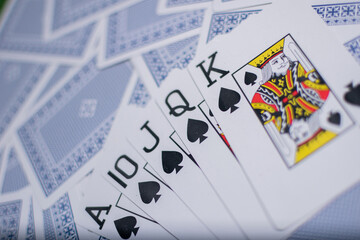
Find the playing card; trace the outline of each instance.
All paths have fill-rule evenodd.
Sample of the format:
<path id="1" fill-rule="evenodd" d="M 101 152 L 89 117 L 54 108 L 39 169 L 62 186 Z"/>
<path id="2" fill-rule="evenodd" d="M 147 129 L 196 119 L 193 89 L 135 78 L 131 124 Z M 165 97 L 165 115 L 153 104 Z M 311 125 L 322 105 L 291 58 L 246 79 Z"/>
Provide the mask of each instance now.
<path id="1" fill-rule="evenodd" d="M 312 0 L 311 3 L 313 8 L 316 12 L 336 35 L 336 36 L 344 45 L 350 54 L 354 57 L 356 61 L 360 62 L 358 51 L 360 28 L 359 19 L 355 13 L 358 5 L 357 3 L 334 3 L 324 0 Z M 202 32 L 200 36 L 198 49 L 202 49 L 210 41 L 217 35 L 227 34 L 233 30 L 234 28 L 252 15 L 256 15 L 260 13 L 262 8 L 263 9 L 270 5 L 262 5 L 260 10 L 258 6 L 251 9 L 214 13 L 209 11 L 205 14 L 203 28 Z M 352 88 L 349 85 L 349 92 Z"/>
<path id="2" fill-rule="evenodd" d="M 334 95 L 325 81 L 320 74 L 306 57 L 291 35 L 287 35 L 233 74 L 236 81 L 248 101 L 251 105 L 286 164 L 290 168 L 304 159 L 326 144 L 349 128 L 353 123 L 349 116 Z M 232 112 L 237 109 L 236 105 L 240 100 L 240 94 L 230 89 L 221 88 L 219 96 L 219 109 L 224 112 L 228 111 Z"/>
<path id="3" fill-rule="evenodd" d="M 156 236 L 157 239 L 170 239 L 174 237 L 149 216 L 135 205 L 124 195 L 117 190 L 98 174 L 92 173 L 76 185 L 69 193 L 74 213 L 76 223 L 84 227 L 93 231 L 98 234 L 110 239 L 115 239 L 119 238 L 126 239 L 143 239 L 149 236 Z"/>
<path id="4" fill-rule="evenodd" d="M 232 214 L 247 236 L 255 239 L 264 237 L 277 239 L 286 237 L 290 233 L 291 227 L 286 231 L 278 231 L 273 227 L 262 208 L 261 204 L 247 179 L 238 162 L 226 142 L 226 138 L 219 133 L 214 125 L 208 119 L 208 115 L 202 112 L 208 108 L 204 107 L 205 102 L 196 87 L 187 71 L 180 71 L 174 70 L 163 84 L 161 89 L 157 95 L 157 101 L 162 110 L 189 150 L 196 161 L 229 209 Z M 242 156 L 240 153 L 238 157 Z"/>
<path id="5" fill-rule="evenodd" d="M 21 61 L 6 60 L 2 59 L 0 62 L 0 73 L 1 77 L 0 88 L 1 95 L 0 96 L 1 102 L 6 103 L 1 105 L 0 110 L 0 132 L 1 142 L 6 137 L 7 133 L 11 132 L 16 125 L 16 119 L 19 119 L 24 111 L 30 105 L 31 105 L 44 82 L 48 68 L 48 65 L 43 64 L 39 64 Z"/>
<path id="6" fill-rule="evenodd" d="M 354 57 L 356 61 L 360 64 L 360 56 L 359 51 L 360 35 L 357 36 L 352 38 L 350 38 L 346 43 L 345 41 L 344 45 L 352 56 Z"/>
<path id="7" fill-rule="evenodd" d="M 71 65 L 66 65 L 60 64 L 62 65 L 56 65 L 54 66 L 50 77 L 47 79 L 46 84 L 38 95 L 36 100 L 34 104 L 42 104 L 40 103 L 43 98 L 46 102 L 47 97 L 45 97 L 51 95 L 50 91 L 56 91 L 56 86 L 60 84 L 58 83 L 65 78 L 69 78 L 69 74 L 71 75 L 74 70 L 76 70 L 75 68 L 70 66 Z M 36 108 L 35 105 L 34 108 Z"/>
<path id="8" fill-rule="evenodd" d="M 357 157 L 360 126 L 360 3 L 343 0 L 274 1 L 264 0 L 61 0 L 8 0 L 2 7 L 0 30 L 0 196 L 0 239 L 205 239 L 302 239 L 357 238 L 359 217 L 357 203 L 359 178 Z"/>
<path id="9" fill-rule="evenodd" d="M 43 62 L 55 61 L 62 62 L 66 64 L 72 63 L 76 63 L 87 55 L 89 46 L 91 46 L 94 38 L 95 28 L 95 24 L 93 23 L 71 32 L 60 38 L 49 41 L 43 40 L 42 32 L 44 23 L 43 18 L 45 1 L 41 0 L 28 1 L 20 0 L 15 0 L 10 2 L 9 6 L 5 14 L 0 31 L 0 52 L 2 56 L 9 59 L 13 59 L 34 61 L 35 60 Z"/>
<path id="10" fill-rule="evenodd" d="M 4 171 L 0 170 L 1 175 L 0 176 L 1 190 L 1 194 L 5 194 L 7 193 L 19 191 L 21 189 L 29 185 L 28 181 L 20 162 L 19 157 L 16 151 L 16 150 L 10 142 L 4 153 L 4 158 L 5 164 L 3 165 Z"/>
<path id="11" fill-rule="evenodd" d="M 272 2 L 273 1 L 265 0 L 258 0 L 254 1 L 248 0 L 213 0 L 213 10 L 217 12 L 218 11 L 224 11 L 236 9 L 245 8 L 260 5 L 268 4 Z"/>
<path id="12" fill-rule="evenodd" d="M 156 14 L 157 0 L 143 1 L 110 15 L 106 20 L 104 37 L 101 42 L 102 49 L 99 60 L 100 67 L 108 66 L 126 59 L 130 56 L 142 53 L 150 49 L 188 37 L 193 36 L 200 31 L 205 10 L 202 9 L 173 14 L 161 15 Z"/>
<path id="13" fill-rule="evenodd" d="M 206 100 L 225 134 L 265 208 L 278 228 L 284 228 L 304 215 L 321 207 L 338 194 L 358 181 L 358 177 L 354 170 L 359 167 L 353 157 L 357 150 L 355 146 L 357 131 L 354 127 L 355 122 L 349 113 L 342 98 L 345 85 L 357 78 L 359 68 L 344 49 L 326 28 L 313 10 L 300 3 L 291 7 L 284 2 L 279 2 L 266 9 L 258 16 L 237 27 L 232 33 L 222 38 L 222 45 L 210 44 L 207 52 L 198 57 L 189 67 L 193 78 Z M 287 8 L 286 14 L 294 20 L 290 23 L 283 20 L 286 15 L 278 16 L 274 11 L 278 8 Z M 312 21 L 311 32 L 317 34 L 310 39 L 306 37 L 310 28 L 301 20 L 306 16 L 307 21 Z M 330 50 L 336 57 L 326 58 L 322 57 Z M 241 34 L 245 32 L 252 33 L 246 37 Z M 319 179 L 319 171 L 323 172 Z M 312 199 L 307 196 L 317 196 Z M 292 29 L 294 23 L 297 27 Z M 254 26 L 259 26 L 255 31 Z"/>
<path id="14" fill-rule="evenodd" d="M 126 62 L 101 70 L 96 67 L 96 58 L 92 58 L 82 66 L 78 68 L 75 74 L 66 79 L 63 85 L 59 88 L 41 105 L 31 113 L 29 118 L 22 124 L 18 131 L 18 144 L 20 157 L 27 171 L 28 178 L 37 194 L 34 196 L 38 198 L 42 207 L 47 207 L 64 194 L 71 184 L 81 179 L 92 167 L 90 161 L 100 151 L 109 132 L 116 111 L 124 95 L 129 94 L 126 90 L 128 85 L 135 84 L 136 78 L 130 63 Z"/>
<path id="15" fill-rule="evenodd" d="M 205 13 L 203 24 L 200 36 L 198 48 L 200 52 L 202 48 L 206 48 L 207 43 L 208 43 L 217 36 L 230 33 L 234 29 L 245 21 L 250 18 L 255 17 L 259 14 L 261 14 L 261 10 L 268 5 L 262 5 L 254 7 L 243 9 L 233 9 L 226 11 L 219 12 L 209 11 Z"/>
<path id="16" fill-rule="evenodd" d="M 35 222 L 37 223 L 36 228 L 36 239 L 79 239 L 79 235 L 77 227 L 75 223 L 74 218 L 73 208 L 70 201 L 68 193 L 66 193 L 53 203 L 49 208 L 42 210 L 38 204 L 34 204 L 34 214 Z"/>
<path id="17" fill-rule="evenodd" d="M 129 121 L 125 121 L 123 117 L 121 121 L 129 122 L 129 127 L 127 134 L 126 134 L 131 143 L 144 158 L 184 202 L 199 218 L 219 239 L 230 238 L 237 236 L 240 238 L 246 238 L 239 226 L 235 223 L 227 209 L 221 201 L 196 162 L 185 153 L 170 138 L 175 132 L 154 101 L 150 101 L 145 110 L 135 112 L 128 111 L 131 109 L 124 109 L 124 115 L 131 116 Z"/>
<path id="18" fill-rule="evenodd" d="M 178 238 L 184 238 L 203 235 L 212 238 L 214 237 L 197 219 L 192 213 L 189 216 L 189 209 L 183 205 L 183 203 L 165 184 L 162 179 L 140 155 L 133 148 L 124 138 L 128 129 L 123 127 L 124 125 L 132 123 L 125 120 L 131 118 L 131 113 L 130 109 L 135 109 L 142 111 L 148 105 L 151 98 L 148 91 L 140 78 L 138 78 L 130 96 L 128 98 L 129 100 L 122 103 L 121 109 L 127 109 L 118 111 L 116 119 L 119 119 L 113 127 L 112 132 L 102 153 L 97 157 L 101 159 L 107 159 L 116 158 L 115 166 L 115 170 L 112 162 L 107 161 L 107 165 L 102 165 L 105 178 L 121 192 L 131 199 L 134 203 L 150 216 Z M 147 188 L 160 191 L 161 198 L 158 193 L 153 197 L 155 200 L 139 197 L 140 191 L 146 191 Z M 188 232 L 184 233 L 179 226 L 183 226 L 184 223 L 187 226 Z M 135 184 L 138 182 L 150 182 L 152 184 Z M 134 169 L 131 165 L 140 166 Z M 124 146 L 122 150 L 117 146 Z M 127 155 L 133 152 L 133 156 Z M 122 159 L 123 164 L 118 163 Z M 127 160 L 131 163 L 126 164 Z M 123 166 L 127 169 L 122 170 Z M 160 189 L 156 189 L 159 185 Z M 191 220 L 184 220 L 189 218 Z"/>
<path id="19" fill-rule="evenodd" d="M 213 0 L 163 0 L 159 0 L 158 3 L 157 9 L 157 13 L 161 14 L 165 14 L 174 13 L 192 10 L 196 9 L 207 8 L 211 7 L 212 1 Z"/>
<path id="20" fill-rule="evenodd" d="M 359 44 L 360 28 L 360 18 L 358 14 L 356 14 L 360 5 L 360 3 L 353 2 L 349 2 L 341 1 L 336 3 L 322 0 L 312 0 L 311 4 L 313 8 L 316 12 L 336 35 L 341 42 L 357 61 L 360 62 L 360 57 L 358 48 Z"/>
<path id="21" fill-rule="evenodd" d="M 86 1 L 58 0 L 45 1 L 45 10 L 44 12 L 46 21 L 44 21 L 44 30 L 43 35 L 46 40 L 54 39 L 100 19 L 107 16 L 113 12 L 118 11 L 140 0 L 109 0 L 105 1 L 97 0 Z"/>
<path id="22" fill-rule="evenodd" d="M 219 13 L 214 13 L 208 10 L 204 15 L 204 18 L 201 35 L 197 35 L 186 38 L 180 39 L 178 41 L 161 46 L 147 51 L 136 57 L 132 58 L 134 64 L 140 75 L 144 79 L 153 79 L 155 82 L 149 81 L 148 84 L 150 91 L 157 89 L 173 69 L 185 69 L 192 60 L 195 55 L 197 50 L 200 51 L 202 47 L 206 47 L 207 43 L 212 40 L 215 36 L 228 33 L 238 25 L 253 15 L 259 14 L 264 6 L 261 9 L 257 8 Z"/>
<path id="23" fill-rule="evenodd" d="M 193 58 L 195 56 L 199 40 L 199 35 L 195 35 L 187 38 L 181 39 L 173 43 L 167 44 L 150 50 L 145 52 L 138 56 L 132 58 L 132 62 L 133 62 L 142 79 L 149 79 L 147 85 L 151 92 L 157 89 L 166 78 L 173 69 L 185 69 L 189 63 Z"/>
<path id="24" fill-rule="evenodd" d="M 147 85 L 151 92 L 157 93 L 161 87 L 162 82 L 166 82 L 166 79 L 170 73 L 175 68 L 185 68 L 195 53 L 197 41 L 197 37 L 191 37 L 163 47 L 156 49 L 150 51 L 137 58 L 133 61 L 140 72 L 141 77 L 147 80 Z M 182 141 L 174 131 L 169 137 L 178 147 L 177 151 L 180 149 L 185 156 L 195 162 L 195 160 Z M 216 125 L 217 132 L 222 140 L 226 141 L 221 130 L 213 117 L 205 113 L 205 114 L 209 119 L 210 123 L 215 127 Z M 153 161 L 147 160 L 152 164 L 157 164 L 155 168 L 158 172 L 162 172 L 161 176 L 165 174 L 164 179 L 168 179 L 169 178 L 160 164 Z M 142 137 L 133 137 L 133 145 L 135 146 L 142 142 L 137 139 L 147 140 Z M 131 122 L 138 120 L 143 116 L 150 116 L 150 114 L 139 113 L 140 115 L 132 118 Z M 127 116 L 131 116 L 130 109 L 126 109 Z M 230 231 L 221 232 L 221 234 L 232 234 Z M 202 105 L 201 104 L 202 110 L 206 110 L 206 106 Z M 156 154 L 158 150 L 152 153 L 152 154 Z M 153 140 L 149 140 L 152 141 L 149 145 L 153 144 Z M 169 182 L 170 185 L 173 189 L 171 182 Z M 207 219 L 206 221 L 211 221 L 211 219 Z M 181 193 L 179 197 L 183 197 Z M 200 207 L 197 211 L 201 211 Z M 178 181 L 176 185 L 180 184 Z M 153 114 L 152 110 L 149 111 Z M 215 227 L 214 230 L 218 228 Z"/>
<path id="25" fill-rule="evenodd" d="M 121 138 L 122 132 L 117 130 L 117 125 L 115 125 L 104 148 L 102 159 L 106 159 L 107 161 L 98 166 L 106 180 L 127 196 L 130 199 L 140 208 L 171 233 L 177 238 L 184 239 L 198 237 L 210 239 L 215 239 L 215 237 L 199 220 L 167 185 L 153 175 L 146 167 L 148 164 L 127 141 Z M 184 228 L 188 230 L 183 231 Z"/>
<path id="26" fill-rule="evenodd" d="M 230 151 L 225 153 L 232 161 L 229 166 L 221 166 L 207 165 L 210 159 L 216 159 L 213 152 L 208 150 L 215 147 L 207 145 L 204 148 L 195 150 L 202 160 L 206 161 L 206 170 L 202 169 L 213 185 L 223 199 L 227 199 L 225 203 L 235 217 L 236 221 L 245 229 L 245 232 L 250 232 L 251 236 L 259 238 L 269 233 L 276 238 L 286 236 L 290 232 L 279 232 L 275 231 L 268 221 L 259 204 L 256 207 L 256 197 L 253 193 L 244 175 L 239 174 L 240 167 L 236 163 Z M 196 47 L 195 36 L 192 40 L 189 38 L 164 47 L 152 50 L 133 60 L 143 79 L 146 80 L 146 85 L 155 96 L 159 95 L 159 88 L 162 92 L 162 84 L 166 84 L 168 76 L 172 74 L 174 75 L 181 74 L 174 83 L 185 83 L 190 81 L 190 85 L 185 84 L 182 89 L 191 89 L 195 88 L 189 76 L 177 72 L 177 68 L 183 69 L 188 65 L 195 53 Z M 208 125 L 204 128 L 210 128 L 211 135 L 217 138 L 215 145 L 222 144 L 229 149 L 229 145 L 219 125 L 214 117 L 210 115 L 209 109 L 201 97 L 191 105 L 198 105 L 198 112 L 203 120 Z M 177 134 L 172 134 L 171 138 L 188 157 L 196 161 L 191 152 L 187 150 L 187 147 L 182 147 L 182 141 L 186 141 L 186 136 L 182 135 L 183 140 L 179 139 Z M 240 191 L 233 193 L 232 189 L 222 187 L 229 182 L 239 182 L 239 189 L 244 189 L 250 193 L 245 194 Z M 253 212 L 247 215 L 241 213 L 248 210 L 248 202 L 254 203 Z M 260 232 L 254 227 L 253 222 L 260 222 L 264 231 Z M 244 206 L 240 204 L 234 199 L 243 198 L 243 194 L 249 197 L 243 202 Z M 199 121 L 190 121 L 190 125 L 194 126 L 199 125 Z M 216 155 L 223 159 L 221 150 Z M 223 178 L 219 176 L 219 172 L 226 174 Z M 188 106 L 180 101 L 185 110 Z M 192 96 L 197 93 L 192 92 L 187 95 Z M 252 216 L 254 220 L 249 220 L 248 215 Z M 203 156 L 204 153 L 208 153 L 208 157 Z M 165 112 L 167 116 L 168 111 L 167 106 Z M 180 106 L 177 111 L 182 111 Z M 245 222 L 245 226 L 239 222 Z M 169 73 L 174 70 L 176 73 Z M 222 151 L 229 151 L 223 148 Z M 210 172 L 212 177 L 208 177 Z M 149 145 L 153 144 L 153 138 L 152 141 Z M 173 125 L 175 129 L 178 126 Z M 238 198 L 233 196 L 239 195 Z"/>
<path id="27" fill-rule="evenodd" d="M 330 26 L 339 25 L 355 25 L 360 23 L 360 17 L 357 13 L 359 5 L 359 2 L 351 2 L 340 0 L 333 2 L 326 0 L 310 0 L 311 5 L 318 15 L 323 19 L 326 24 Z"/>
<path id="28" fill-rule="evenodd" d="M 27 236 L 26 232 L 27 232 L 28 217 L 30 209 L 30 195 L 28 189 L 25 189 L 20 192 L 7 194 L 1 196 L 0 205 L 0 237 L 3 239 L 25 239 Z"/>

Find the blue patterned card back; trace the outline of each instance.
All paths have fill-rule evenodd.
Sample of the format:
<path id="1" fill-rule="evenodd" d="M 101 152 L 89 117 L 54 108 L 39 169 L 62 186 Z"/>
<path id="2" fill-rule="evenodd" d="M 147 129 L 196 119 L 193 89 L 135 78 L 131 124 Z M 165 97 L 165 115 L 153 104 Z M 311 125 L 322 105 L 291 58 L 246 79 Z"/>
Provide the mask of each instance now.
<path id="1" fill-rule="evenodd" d="M 0 203 L 0 239 L 16 239 L 18 238 L 20 222 L 22 204 L 22 200 L 14 200 L 16 201 L 12 201 Z"/>
<path id="2" fill-rule="evenodd" d="M 295 231 L 289 239 L 290 240 L 298 240 L 302 239 L 313 240 L 322 240 L 337 239 L 341 240 L 360 239 L 360 184 L 358 184 L 336 199 L 317 214 L 310 220 Z"/>
<path id="3" fill-rule="evenodd" d="M 348 51 L 349 51 L 359 64 L 360 64 L 360 36 L 358 36 L 353 39 L 345 43 L 344 45 Z"/>
<path id="4" fill-rule="evenodd" d="M 31 92 L 36 85 L 46 69 L 46 65 L 42 64 L 35 64 L 23 62 L 11 61 L 0 60 L 0 102 L 5 104 L 0 104 L 0 137 L 4 133 L 7 128 L 18 112 L 21 107 L 27 100 Z"/>
<path id="5" fill-rule="evenodd" d="M 230 32 L 237 26 L 245 20 L 251 15 L 257 14 L 262 10 L 253 10 L 249 11 L 240 11 L 234 12 L 216 13 L 212 15 L 207 38 L 207 43 L 211 41 L 215 36 L 229 33 Z"/>
<path id="6" fill-rule="evenodd" d="M 332 4 L 314 5 L 312 6 L 321 18 L 325 21 L 327 25 L 338 25 L 359 24 L 360 22 L 360 2 L 352 2 L 348 3 L 338 3 Z"/>
<path id="7" fill-rule="evenodd" d="M 107 8 L 111 7 L 120 2 L 126 1 L 124 0 L 55 0 L 53 12 L 53 16 L 52 29 L 55 30 L 65 26 L 69 25 L 86 17 L 90 15 L 95 14 Z"/>
<path id="8" fill-rule="evenodd" d="M 12 8 L 8 18 L 4 21 L 4 25 L 0 33 L 0 50 L 8 51 L 32 53 L 33 54 L 45 54 L 49 56 L 57 56 L 80 57 L 82 56 L 89 40 L 95 24 L 91 24 L 76 31 L 70 33 L 58 39 L 47 42 L 42 39 L 43 20 L 44 0 L 16 0 Z"/>
<path id="9" fill-rule="evenodd" d="M 43 211 L 43 215 L 45 235 L 45 239 L 54 239 L 58 240 L 65 239 L 72 239 L 74 240 L 79 238 L 74 218 L 70 201 L 68 194 L 65 194 L 48 209 Z"/>
<path id="10" fill-rule="evenodd" d="M 62 184 L 73 175 L 97 153 L 103 146 L 105 139 L 109 132 L 116 112 L 132 74 L 132 67 L 129 62 L 124 62 L 120 64 L 101 70 L 96 67 L 96 59 L 93 59 L 82 67 L 82 69 L 77 73 L 61 88 L 18 130 L 18 134 L 32 166 L 37 176 L 39 182 L 46 196 L 48 196 L 52 193 Z"/>
<path id="11" fill-rule="evenodd" d="M 11 148 L 7 157 L 7 167 L 5 171 L 3 182 L 2 191 L 0 191 L 4 194 L 5 193 L 14 192 L 19 190 L 23 188 L 29 184 L 26 176 L 19 162 L 18 156 L 14 148 Z"/>
<path id="12" fill-rule="evenodd" d="M 189 63 L 195 55 L 199 37 L 198 35 L 161 47 L 145 53 L 142 56 L 155 81 L 158 87 L 161 83 L 165 79 L 173 68 L 177 68 L 181 69 L 186 68 Z"/>
<path id="13" fill-rule="evenodd" d="M 72 67 L 65 65 L 60 65 L 52 75 L 48 81 L 47 81 L 46 85 L 42 91 L 39 95 L 37 99 L 38 100 L 40 99 L 50 90 L 59 82 L 70 69 Z"/>
<path id="14" fill-rule="evenodd" d="M 149 93 L 141 79 L 138 79 L 131 95 L 129 102 L 130 105 L 136 105 L 140 107 L 145 107 L 151 98 L 150 94 Z"/>
<path id="15" fill-rule="evenodd" d="M 182 69 L 187 67 L 188 63 L 192 60 L 195 55 L 199 37 L 198 35 L 194 36 L 147 52 L 142 55 L 144 61 L 152 75 L 157 85 L 160 86 L 161 82 L 166 78 L 172 69 L 177 68 Z M 244 11 L 224 13 L 214 14 L 211 19 L 207 43 L 217 35 L 229 33 L 233 29 L 243 21 L 248 18 L 249 15 L 257 14 L 262 10 L 253 10 L 249 11 Z"/>
<path id="16" fill-rule="evenodd" d="M 106 58 L 111 58 L 140 48 L 162 40 L 167 39 L 192 30 L 201 27 L 203 20 L 204 10 L 197 10 L 188 12 L 164 15 L 157 15 L 156 12 L 157 0 L 147 0 L 136 4 L 128 8 L 113 14 L 109 16 L 107 30 Z"/>

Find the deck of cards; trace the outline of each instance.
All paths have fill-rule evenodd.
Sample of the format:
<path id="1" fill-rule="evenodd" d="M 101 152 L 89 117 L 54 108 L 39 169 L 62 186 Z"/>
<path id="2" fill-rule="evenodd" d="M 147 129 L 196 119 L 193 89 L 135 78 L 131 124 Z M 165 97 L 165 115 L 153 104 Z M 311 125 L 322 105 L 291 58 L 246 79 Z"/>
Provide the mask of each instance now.
<path id="1" fill-rule="evenodd" d="M 360 2 L 320 0 L 294 1 L 276 0 L 8 0 L 2 12 L 0 28 L 0 239 L 301 239 L 360 239 Z"/>

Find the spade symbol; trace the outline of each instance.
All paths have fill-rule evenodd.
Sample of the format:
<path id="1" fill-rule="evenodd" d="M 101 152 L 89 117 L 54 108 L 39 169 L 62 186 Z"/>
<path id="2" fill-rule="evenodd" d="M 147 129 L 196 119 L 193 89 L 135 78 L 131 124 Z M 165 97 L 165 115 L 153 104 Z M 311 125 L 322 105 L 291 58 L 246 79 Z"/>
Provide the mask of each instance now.
<path id="1" fill-rule="evenodd" d="M 252 87 L 255 83 L 256 78 L 257 80 L 257 75 L 253 73 L 249 72 L 246 72 L 245 75 L 244 79 L 245 79 L 244 81 L 246 85 L 250 85 L 250 83 Z"/>
<path id="2" fill-rule="evenodd" d="M 172 173 L 174 170 L 174 169 L 176 170 L 176 174 L 180 171 L 183 166 L 179 166 L 180 163 L 182 162 L 183 158 L 182 154 L 176 151 L 162 151 L 162 164 L 164 172 L 168 174 Z"/>
<path id="3" fill-rule="evenodd" d="M 133 233 L 136 237 L 139 227 L 135 227 L 137 223 L 137 221 L 135 217 L 131 216 L 126 216 L 128 217 L 121 218 L 114 221 L 115 226 L 120 236 L 124 239 L 128 239 L 131 237 L 131 233 Z"/>
<path id="4" fill-rule="evenodd" d="M 230 107 L 230 113 L 231 113 L 239 108 L 236 106 L 235 106 L 240 100 L 241 99 L 240 94 L 233 90 L 228 89 L 224 88 L 221 88 L 219 96 L 219 107 L 221 111 L 226 112 Z"/>
<path id="5" fill-rule="evenodd" d="M 347 91 L 344 97 L 344 98 L 348 103 L 353 104 L 359 106 L 360 106 L 360 84 L 356 85 L 356 87 L 355 88 L 351 82 L 347 87 L 349 88 L 348 93 Z"/>
<path id="6" fill-rule="evenodd" d="M 209 128 L 207 123 L 200 120 L 190 119 L 188 119 L 187 130 L 187 137 L 189 141 L 193 143 L 200 139 L 200 142 L 198 143 L 201 143 L 208 137 L 203 135 L 206 134 Z"/>
<path id="7" fill-rule="evenodd" d="M 142 201 L 146 204 L 148 204 L 154 199 L 156 204 L 158 199 L 159 199 L 161 195 L 157 195 L 160 189 L 160 184 L 154 181 L 147 181 L 149 182 L 144 182 L 138 183 L 139 187 L 140 195 Z"/>
<path id="8" fill-rule="evenodd" d="M 341 121 L 341 116 L 339 112 L 333 113 L 331 111 L 329 118 L 328 116 L 328 121 L 333 124 L 340 125 Z"/>

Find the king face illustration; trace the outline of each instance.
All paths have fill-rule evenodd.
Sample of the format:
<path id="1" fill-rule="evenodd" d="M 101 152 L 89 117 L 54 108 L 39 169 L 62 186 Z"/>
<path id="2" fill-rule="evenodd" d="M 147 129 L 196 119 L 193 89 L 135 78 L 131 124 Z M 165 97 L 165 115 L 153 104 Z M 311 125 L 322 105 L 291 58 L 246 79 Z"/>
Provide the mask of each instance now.
<path id="1" fill-rule="evenodd" d="M 337 136 L 342 128 L 336 121 L 329 121 L 329 119 L 334 118 L 334 114 L 341 117 L 340 111 L 341 107 L 331 92 L 329 87 L 302 51 L 291 37 L 292 36 L 288 35 L 266 50 L 233 75 L 237 80 L 253 109 L 287 164 L 290 167 L 299 162 L 311 154 Z M 336 106 L 333 110 L 330 106 Z"/>

